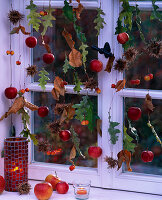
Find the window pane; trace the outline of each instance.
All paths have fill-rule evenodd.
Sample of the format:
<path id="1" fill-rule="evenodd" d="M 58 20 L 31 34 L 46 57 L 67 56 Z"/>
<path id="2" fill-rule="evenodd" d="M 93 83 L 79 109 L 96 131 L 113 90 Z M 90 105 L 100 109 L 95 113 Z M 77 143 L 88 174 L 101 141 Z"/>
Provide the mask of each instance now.
<path id="1" fill-rule="evenodd" d="M 60 154 L 59 152 L 58 155 L 46 155 L 42 152 L 38 152 L 38 148 L 34 146 L 34 155 L 33 159 L 34 161 L 60 164 L 70 165 L 69 158 L 70 152 L 73 146 L 73 144 L 70 140 L 66 142 L 61 141 L 59 137 L 59 134 L 55 134 L 51 133 L 47 127 L 50 122 L 55 121 L 53 120 L 59 116 L 54 115 L 54 108 L 56 104 L 56 102 L 52 97 L 51 93 L 39 92 L 33 92 L 34 103 L 39 106 L 41 106 L 45 105 L 49 107 L 50 112 L 47 117 L 43 118 L 39 117 L 37 113 L 38 112 L 34 112 L 34 119 L 33 130 L 40 142 L 43 138 L 48 140 L 52 147 L 52 150 L 60 150 Z M 64 125 L 65 126 L 60 128 L 65 129 L 69 129 L 72 124 L 74 128 L 80 139 L 80 148 L 82 152 L 86 157 L 86 160 L 81 157 L 77 155 L 76 160 L 75 158 L 75 163 L 77 166 L 92 167 L 97 167 L 97 160 L 91 159 L 88 155 L 88 147 L 92 145 L 96 145 L 97 143 L 97 132 L 94 128 L 94 131 L 92 132 L 88 130 L 87 126 L 82 126 L 79 120 L 71 120 L 68 124 Z M 74 104 L 79 103 L 83 96 L 79 95 L 74 95 L 66 94 L 65 99 L 65 103 L 72 103 Z M 95 106 L 97 112 L 97 97 L 95 96 L 89 96 L 90 100 L 92 101 Z"/>
<path id="2" fill-rule="evenodd" d="M 148 120 L 148 116 L 147 113 L 145 113 L 143 109 L 143 105 L 144 99 L 130 98 L 125 98 L 125 111 L 127 111 L 132 106 L 141 108 L 142 112 L 142 117 L 137 121 L 131 122 L 132 126 L 136 128 L 139 136 L 139 141 L 137 146 L 135 149 L 135 153 L 133 153 L 132 158 L 131 165 L 133 172 L 143 173 L 147 174 L 162 175 L 162 150 L 161 145 L 157 142 L 155 137 L 151 130 L 147 125 Z M 162 122 L 161 124 L 162 118 L 162 100 L 153 100 L 153 104 L 155 108 L 154 112 L 150 115 L 150 119 L 151 123 L 154 127 L 160 138 L 162 139 Z M 154 158 L 152 162 L 150 162 L 144 163 L 141 159 L 141 155 L 142 151 L 147 151 L 147 149 L 153 152 L 154 154 Z M 129 128 L 128 127 L 128 122 L 125 115 L 125 124 L 128 129 L 127 128 L 127 132 L 131 137 L 135 138 L 131 133 Z"/>
<path id="3" fill-rule="evenodd" d="M 36 66 L 37 64 L 38 70 L 41 70 L 43 66 L 50 74 L 50 83 L 53 83 L 54 79 L 54 74 L 55 74 L 66 80 L 69 84 L 73 84 L 73 72 L 74 70 L 69 70 L 65 77 L 62 68 L 63 64 L 64 66 L 65 54 L 69 56 L 70 50 L 70 49 L 65 39 L 62 35 L 62 31 L 63 31 L 65 27 L 67 31 L 71 34 L 72 34 L 72 37 L 75 42 L 75 48 L 78 50 L 81 44 L 81 43 L 77 37 L 73 27 L 72 23 L 69 24 L 63 15 L 62 10 L 58 9 L 54 12 L 54 17 L 55 15 L 56 19 L 53 23 L 53 28 L 49 28 L 46 34 L 45 38 L 45 42 L 48 42 L 55 56 L 55 60 L 52 64 L 48 65 L 44 64 L 42 60 L 42 56 L 46 52 L 45 48 L 41 45 L 41 35 L 34 31 L 33 35 L 37 37 L 38 39 L 38 44 L 33 50 L 33 61 Z M 96 10 L 88 10 L 84 9 L 81 15 L 81 19 L 78 23 L 82 28 L 85 35 L 87 39 L 88 50 L 87 63 L 87 71 L 90 77 L 93 76 L 94 78 L 98 78 L 96 74 L 89 70 L 89 63 L 92 59 L 96 59 L 97 57 L 97 51 L 95 51 L 91 49 L 91 45 L 96 45 L 98 44 L 98 40 L 96 36 L 96 30 L 94 29 L 95 25 L 93 22 L 96 16 L 97 12 Z M 86 77 L 84 72 L 83 67 L 80 67 L 76 69 L 77 72 L 78 70 L 79 77 L 83 82 L 85 81 L 87 77 Z M 38 81 L 39 77 L 37 74 L 34 78 L 34 81 Z"/>
<path id="4" fill-rule="evenodd" d="M 151 55 L 150 57 L 148 53 L 144 53 L 137 57 L 136 61 L 132 64 L 131 65 L 129 69 L 125 71 L 125 75 L 127 80 L 126 88 L 127 86 L 129 88 L 134 87 L 142 89 L 150 89 L 161 90 L 162 88 L 162 71 L 161 67 L 162 59 L 158 59 L 152 56 Z M 151 40 L 157 39 L 158 41 L 162 40 L 162 22 L 161 22 L 157 20 L 150 20 L 150 12 L 141 12 L 141 17 L 143 26 L 142 27 L 143 32 L 147 43 L 152 41 Z M 133 35 L 135 38 L 135 47 L 138 49 L 146 48 L 146 46 L 141 40 L 135 24 L 133 26 Z M 131 85 L 130 80 L 134 80 L 139 78 L 141 82 L 140 85 L 136 86 Z M 144 81 L 144 76 L 149 74 L 152 73 L 154 77 L 153 79 L 149 81 Z"/>

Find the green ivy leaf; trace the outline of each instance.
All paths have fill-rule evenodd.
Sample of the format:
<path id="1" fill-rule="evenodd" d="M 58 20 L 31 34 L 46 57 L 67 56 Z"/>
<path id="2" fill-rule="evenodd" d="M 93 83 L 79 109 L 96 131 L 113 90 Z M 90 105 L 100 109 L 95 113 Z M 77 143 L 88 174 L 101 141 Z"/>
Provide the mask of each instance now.
<path id="1" fill-rule="evenodd" d="M 70 6 L 68 2 L 67 1 L 67 0 L 64 1 L 63 13 L 66 18 L 70 21 L 72 22 L 74 18 L 73 14 L 73 10 L 72 6 Z"/>
<path id="2" fill-rule="evenodd" d="M 74 80 L 75 87 L 73 88 L 74 92 L 80 93 L 81 89 L 82 91 L 81 87 L 82 83 L 79 78 L 77 73 L 75 71 Z"/>
<path id="3" fill-rule="evenodd" d="M 44 69 L 42 69 L 38 75 L 38 76 L 42 77 L 37 81 L 39 82 L 39 86 L 41 86 L 42 90 L 45 90 L 46 89 L 45 85 L 46 85 L 48 80 L 51 80 L 46 76 L 50 74 Z"/>
<path id="4" fill-rule="evenodd" d="M 159 10 L 158 12 L 159 6 L 156 5 L 156 1 L 158 0 L 152 0 L 153 12 L 150 18 L 151 20 L 154 19 L 159 19 L 157 20 L 162 21 L 162 14 L 160 12 Z"/>
<path id="5" fill-rule="evenodd" d="M 132 143 L 133 139 L 133 138 L 127 134 L 127 129 L 124 125 L 124 132 L 123 141 L 123 145 L 124 149 L 132 152 L 133 154 L 135 151 L 135 149 L 133 149 L 137 146 L 136 145 L 135 143 Z"/>
<path id="6" fill-rule="evenodd" d="M 66 74 L 68 71 L 70 67 L 70 65 L 66 55 L 65 54 L 65 59 L 63 67 L 63 72 Z"/>
<path id="7" fill-rule="evenodd" d="M 86 50 L 88 47 L 88 45 L 83 43 L 82 41 L 81 47 L 80 45 L 79 50 L 83 51 L 82 52 L 82 61 L 85 68 L 86 68 L 86 64 L 85 64 L 87 60 L 88 51 Z"/>
<path id="8" fill-rule="evenodd" d="M 37 7 L 33 2 L 33 0 L 30 0 L 30 5 L 29 5 L 25 8 L 30 10 L 30 12 L 28 16 L 27 14 L 27 18 L 29 21 L 29 27 L 31 24 L 33 28 L 38 32 L 40 26 L 41 20 L 38 18 L 40 18 L 40 14 L 38 13 L 37 12 Z"/>
<path id="9" fill-rule="evenodd" d="M 73 142 L 76 149 L 80 156 L 82 156 L 84 159 L 85 157 L 82 153 L 80 149 L 80 140 L 78 136 L 73 127 L 72 128 L 71 126 L 70 131 L 72 135 L 72 142 Z"/>
<path id="10" fill-rule="evenodd" d="M 96 37 L 97 36 L 100 34 L 100 30 L 104 28 L 104 24 L 106 24 L 106 22 L 105 22 L 103 17 L 101 17 L 101 15 L 105 15 L 105 14 L 101 8 L 97 8 L 97 13 L 98 11 L 97 16 L 94 21 L 95 25 L 96 24 L 95 28 L 97 31 Z"/>
<path id="11" fill-rule="evenodd" d="M 29 134 L 30 138 L 33 142 L 36 147 L 38 144 L 38 140 L 36 139 L 36 135 L 34 134 Z"/>
<path id="12" fill-rule="evenodd" d="M 44 28 L 41 34 L 43 37 L 45 35 L 48 28 L 49 27 L 53 27 L 52 21 L 55 20 L 56 20 L 56 18 L 52 16 L 52 11 L 53 13 L 54 9 L 51 9 L 51 5 L 50 5 L 48 10 L 45 11 L 48 13 L 48 14 L 42 17 L 43 22 L 42 23 L 42 24 Z"/>

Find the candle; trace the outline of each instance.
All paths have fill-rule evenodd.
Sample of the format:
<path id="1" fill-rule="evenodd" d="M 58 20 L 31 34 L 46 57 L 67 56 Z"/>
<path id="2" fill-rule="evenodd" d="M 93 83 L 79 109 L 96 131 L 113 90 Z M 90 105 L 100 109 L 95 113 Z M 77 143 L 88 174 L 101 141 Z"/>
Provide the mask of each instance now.
<path id="1" fill-rule="evenodd" d="M 87 190 L 84 188 L 78 188 L 77 193 L 79 195 L 86 195 L 87 194 Z"/>

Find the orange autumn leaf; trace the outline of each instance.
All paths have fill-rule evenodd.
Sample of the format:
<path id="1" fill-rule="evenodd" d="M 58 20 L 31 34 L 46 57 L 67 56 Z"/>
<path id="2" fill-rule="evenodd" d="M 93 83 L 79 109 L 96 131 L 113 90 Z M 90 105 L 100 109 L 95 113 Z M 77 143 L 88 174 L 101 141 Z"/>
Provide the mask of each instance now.
<path id="1" fill-rule="evenodd" d="M 73 48 L 69 55 L 69 64 L 73 67 L 78 67 L 82 66 L 82 54 L 80 52 Z"/>
<path id="2" fill-rule="evenodd" d="M 74 145 L 71 150 L 69 159 L 71 160 L 75 158 L 76 156 L 76 149 Z"/>
<path id="3" fill-rule="evenodd" d="M 59 77 L 57 76 L 54 81 L 54 87 L 51 92 L 53 97 L 54 97 L 54 99 L 58 101 L 61 94 L 62 97 L 63 96 L 65 95 L 65 87 L 64 86 L 62 87 L 61 83 L 64 81 Z"/>
<path id="4" fill-rule="evenodd" d="M 26 28 L 20 25 L 21 32 L 25 35 L 30 35 L 30 32 L 26 32 L 25 29 Z"/>
<path id="5" fill-rule="evenodd" d="M 106 72 L 110 73 L 113 66 L 113 63 L 115 59 L 115 58 L 114 54 L 112 57 L 109 57 L 106 67 L 104 71 L 108 71 Z"/>
<path id="6" fill-rule="evenodd" d="M 123 162 L 126 162 L 127 170 L 131 172 L 132 170 L 130 166 L 131 158 L 131 152 L 130 152 L 126 150 L 122 150 L 117 154 L 118 160 L 118 171 L 121 167 Z"/>
<path id="7" fill-rule="evenodd" d="M 82 4 L 80 3 L 79 3 L 77 8 L 73 8 L 73 10 L 76 14 L 76 17 L 79 21 L 80 19 L 80 15 L 84 8 Z"/>
<path id="8" fill-rule="evenodd" d="M 51 92 L 54 99 L 58 101 L 60 96 L 58 91 L 54 88 L 53 88 Z"/>
<path id="9" fill-rule="evenodd" d="M 116 85 L 115 87 L 116 91 L 117 92 L 123 89 L 126 83 L 126 80 L 124 78 L 123 80 L 119 80 Z"/>
<path id="10" fill-rule="evenodd" d="M 72 39 L 72 35 L 65 30 L 67 29 L 64 29 L 62 33 L 62 35 L 66 40 L 66 41 L 71 49 L 73 49 L 75 44 L 75 43 Z"/>

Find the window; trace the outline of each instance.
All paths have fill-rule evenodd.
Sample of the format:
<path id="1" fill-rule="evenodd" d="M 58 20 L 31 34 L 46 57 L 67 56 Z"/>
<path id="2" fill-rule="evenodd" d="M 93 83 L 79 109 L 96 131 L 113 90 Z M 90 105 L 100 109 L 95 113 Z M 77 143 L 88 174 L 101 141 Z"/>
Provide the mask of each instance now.
<path id="1" fill-rule="evenodd" d="M 85 137 L 81 137 L 84 145 L 86 142 L 86 148 L 91 144 L 97 143 L 103 150 L 103 155 L 96 161 L 88 159 L 87 162 L 83 159 L 78 159 L 76 171 L 70 172 L 68 168 L 69 163 L 64 162 L 69 152 L 64 153 L 64 155 L 52 156 L 45 155 L 38 153 L 36 149 L 31 146 L 29 172 L 29 178 L 34 179 L 43 179 L 49 174 L 57 171 L 59 177 L 66 180 L 70 183 L 77 178 L 87 178 L 91 180 L 93 186 L 142 192 L 150 193 L 161 194 L 161 187 L 162 183 L 161 176 L 162 175 L 160 162 L 155 161 L 149 165 L 143 165 L 138 157 L 132 156 L 132 166 L 133 172 L 126 172 L 124 166 L 118 171 L 115 169 L 107 169 L 107 163 L 103 160 L 106 155 L 116 158 L 117 153 L 123 149 L 123 134 L 119 134 L 119 139 L 115 146 L 111 144 L 108 132 L 109 123 L 108 118 L 108 110 L 112 104 L 111 112 L 112 120 L 120 122 L 119 130 L 123 130 L 123 122 L 127 127 L 127 121 L 124 117 L 125 110 L 133 105 L 141 105 L 149 89 L 149 93 L 153 99 L 154 105 L 158 105 L 152 119 L 155 120 L 155 124 L 159 124 L 159 133 L 161 129 L 160 123 L 161 103 L 162 96 L 161 92 L 160 75 L 161 77 L 160 61 L 151 60 L 146 64 L 154 65 L 152 73 L 156 71 L 159 78 L 156 83 L 153 78 L 152 82 L 146 83 L 141 78 L 141 87 L 135 88 L 129 85 L 129 80 L 136 78 L 139 71 L 142 77 L 146 72 L 145 63 L 147 56 L 136 63 L 136 68 L 132 66 L 133 70 L 127 70 L 124 74 L 114 71 L 110 74 L 103 71 L 98 74 L 98 82 L 102 93 L 98 95 L 92 91 L 88 91 L 91 100 L 95 103 L 98 114 L 102 120 L 102 138 L 94 131 L 93 136 Z M 118 43 L 114 34 L 117 20 L 121 6 L 120 2 L 111 0 L 109 1 L 102 0 L 100 1 L 82 1 L 88 12 L 84 11 L 83 15 L 87 20 L 83 21 L 82 25 L 88 37 L 89 45 L 98 43 L 98 47 L 102 47 L 108 41 L 117 59 L 122 55 L 122 47 Z M 41 88 L 38 85 L 38 78 L 36 75 L 33 81 L 27 77 L 26 85 L 31 91 L 27 98 L 32 99 L 33 103 L 38 105 L 42 105 L 47 103 L 51 111 L 54 107 L 56 102 L 53 100 L 50 92 L 53 88 L 54 73 L 64 78 L 59 68 L 63 63 L 65 56 L 65 51 L 68 52 L 67 45 L 62 43 L 63 42 L 60 38 L 60 31 L 59 27 L 62 23 L 62 19 L 59 15 L 60 9 L 63 5 L 63 1 L 52 1 L 52 5 L 56 10 L 58 20 L 54 22 L 52 29 L 48 30 L 47 36 L 54 45 L 52 45 L 56 60 L 54 66 L 47 66 L 46 69 L 49 73 L 51 78 L 46 87 L 46 91 L 42 92 Z M 139 4 L 139 7 L 142 11 L 141 16 L 144 22 L 144 28 L 146 37 L 151 38 L 155 35 L 161 39 L 160 28 L 162 22 L 155 21 L 151 24 L 146 23 L 152 7 L 151 1 L 139 2 L 130 1 L 131 5 Z M 92 21 L 95 14 L 95 9 L 101 5 L 102 10 L 106 13 L 105 19 L 106 25 L 99 35 L 98 39 L 90 32 L 95 28 L 86 22 Z M 39 43 L 41 39 L 38 37 L 38 45 L 33 51 L 25 50 L 21 58 L 25 60 L 25 67 L 30 63 L 38 64 L 40 70 L 43 63 L 40 58 L 44 50 Z M 43 119 L 38 119 L 35 113 L 32 118 L 32 129 L 36 132 L 42 132 L 38 137 L 43 137 L 44 125 L 54 117 L 53 112 L 51 112 L 48 118 Z M 71 77 L 66 77 L 69 84 L 66 88 L 65 102 L 77 101 L 87 94 L 87 90 L 83 89 L 79 98 L 73 91 L 73 85 L 71 85 Z M 114 95 L 113 89 L 111 89 L 111 85 L 116 80 L 121 80 L 124 76 L 128 80 L 125 89 Z M 139 121 L 136 128 L 141 134 L 139 145 L 142 149 L 147 148 L 147 142 L 140 127 L 144 128 L 143 122 Z M 89 49 L 90 56 L 102 60 L 105 67 L 108 60 L 104 56 Z M 24 70 L 20 68 L 19 72 L 15 72 L 17 80 L 22 84 L 24 81 Z M 39 8 L 48 6 L 48 1 L 35 1 Z M 148 142 L 152 141 L 153 134 L 150 131 L 148 139 Z M 15 45 L 19 40 L 23 41 L 23 37 L 15 38 Z M 150 148 L 158 150 L 157 146 L 153 144 Z M 140 40 L 137 40 L 136 45 L 141 45 Z M 78 127 L 78 122 L 74 120 L 74 125 Z M 17 124 L 16 130 L 20 130 L 20 125 Z M 157 4 L 162 8 L 161 2 Z M 33 32 L 33 35 L 37 36 L 37 33 Z M 158 121 L 156 120 L 157 114 L 159 117 Z M 89 57 L 88 63 L 92 58 Z M 25 6 L 20 4 L 21 8 Z M 66 27 L 70 29 L 72 27 Z"/>

